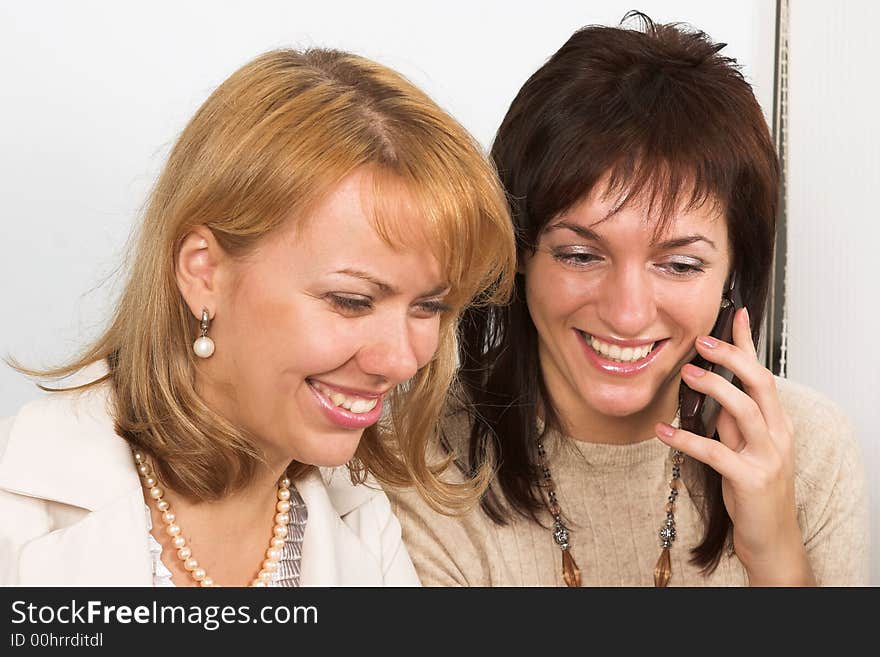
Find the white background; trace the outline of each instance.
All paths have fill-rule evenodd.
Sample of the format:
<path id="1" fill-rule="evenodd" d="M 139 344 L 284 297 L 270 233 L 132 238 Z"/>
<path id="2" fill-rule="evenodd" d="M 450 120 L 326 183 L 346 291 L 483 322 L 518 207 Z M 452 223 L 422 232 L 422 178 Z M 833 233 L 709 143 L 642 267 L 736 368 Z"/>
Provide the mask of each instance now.
<path id="1" fill-rule="evenodd" d="M 789 377 L 820 390 L 842 405 L 858 431 L 868 474 L 872 527 L 872 584 L 880 584 L 880 438 L 880 352 L 876 333 L 880 324 L 880 222 L 877 195 L 880 190 L 880 134 L 876 128 L 880 98 L 880 76 L 876 68 L 875 28 L 880 22 L 880 4 L 867 0 L 832 3 L 794 0 L 790 10 L 788 234 Z"/>
<path id="2" fill-rule="evenodd" d="M 769 119 L 772 106 L 775 2 L 706 3 L 698 0 L 623 2 L 554 1 L 420 3 L 397 1 L 299 3 L 290 1 L 113 3 L 72 1 L 0 4 L 0 287 L 4 300 L 0 322 L 0 352 L 37 367 L 63 362 L 102 329 L 113 301 L 126 239 L 175 138 L 202 101 L 229 74 L 257 54 L 275 47 L 337 47 L 370 57 L 403 72 L 471 130 L 487 148 L 510 101 L 527 77 L 579 27 L 591 23 L 616 24 L 627 10 L 637 7 L 659 22 L 686 21 L 729 45 L 724 52 L 740 61 Z M 828 360 L 817 360 L 810 330 L 823 337 L 826 351 L 835 346 L 845 350 L 843 362 L 858 363 L 858 348 L 870 349 L 866 328 L 849 360 L 851 344 L 837 321 L 829 321 L 810 280 L 793 290 L 790 374 L 841 402 L 858 422 L 871 469 L 880 459 L 868 428 L 878 423 L 877 404 L 860 400 L 825 374 Z M 0 416 L 12 414 L 20 404 L 41 394 L 31 384 L 7 368 L 0 368 Z M 816 177 L 826 160 L 821 148 L 791 147 L 792 157 L 804 158 Z M 843 221 L 861 219 L 869 209 L 861 189 Z M 841 287 L 869 272 L 835 269 Z M 848 244 L 842 244 L 825 260 L 846 261 Z M 857 305 L 869 289 L 860 282 L 850 296 Z M 811 124 L 802 137 L 809 142 L 821 128 Z M 847 30 L 870 24 L 853 18 Z M 879 581 L 880 558 L 875 558 L 875 581 Z M 813 116 L 810 98 L 802 110 Z M 801 249 L 797 235 L 791 249 Z M 838 72 L 825 69 L 830 80 Z"/>

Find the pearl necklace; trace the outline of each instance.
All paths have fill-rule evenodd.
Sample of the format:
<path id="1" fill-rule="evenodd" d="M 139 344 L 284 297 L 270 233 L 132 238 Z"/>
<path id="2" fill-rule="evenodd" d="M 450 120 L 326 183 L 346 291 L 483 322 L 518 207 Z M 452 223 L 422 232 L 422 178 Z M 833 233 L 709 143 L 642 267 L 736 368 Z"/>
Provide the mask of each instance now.
<path id="1" fill-rule="evenodd" d="M 158 485 L 158 481 L 143 453 L 135 450 L 134 458 L 138 472 L 165 525 L 165 532 L 170 537 L 177 556 L 196 584 L 203 587 L 218 586 L 193 556 L 185 538 L 168 501 L 164 499 L 164 490 Z M 257 576 L 251 583 L 251 587 L 265 587 L 270 584 L 279 565 L 288 531 L 287 526 L 290 520 L 290 480 L 286 476 L 279 479 L 278 486 L 275 521 L 272 538 Z"/>

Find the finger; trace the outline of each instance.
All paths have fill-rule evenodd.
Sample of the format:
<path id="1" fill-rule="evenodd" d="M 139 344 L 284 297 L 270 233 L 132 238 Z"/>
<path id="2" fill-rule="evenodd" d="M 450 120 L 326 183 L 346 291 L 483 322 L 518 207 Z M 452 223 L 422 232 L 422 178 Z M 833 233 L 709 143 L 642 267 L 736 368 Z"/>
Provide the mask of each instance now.
<path id="1" fill-rule="evenodd" d="M 747 308 L 743 307 L 735 314 L 732 330 L 733 340 L 733 344 L 737 346 L 757 360 L 757 352 L 752 338 L 750 320 L 749 314 Z"/>
<path id="2" fill-rule="evenodd" d="M 714 399 L 736 420 L 736 424 L 743 439 L 749 444 L 762 447 L 767 446 L 770 440 L 768 426 L 760 408 L 754 399 L 719 375 L 688 363 L 681 369 L 682 377 L 687 385 L 698 392 L 706 394 Z M 735 437 L 728 437 L 724 442 L 735 443 Z"/>
<path id="3" fill-rule="evenodd" d="M 709 466 L 718 472 L 721 476 L 733 481 L 739 481 L 743 474 L 744 466 L 739 456 L 722 443 L 681 429 L 676 429 L 667 423 L 658 423 L 655 427 L 658 438 L 666 444 Z"/>
<path id="4" fill-rule="evenodd" d="M 747 444 L 745 439 L 740 431 L 736 421 L 730 413 L 723 409 L 719 413 L 716 425 L 716 430 L 722 443 L 734 452 L 737 453 L 743 450 Z"/>
<path id="5" fill-rule="evenodd" d="M 763 367 L 754 354 L 747 351 L 741 347 L 724 342 L 712 336 L 699 336 L 694 343 L 699 354 L 708 361 L 721 366 L 731 371 L 743 384 L 747 389 L 760 388 L 765 381 L 764 377 L 766 368 Z"/>
<path id="6" fill-rule="evenodd" d="M 790 443 L 793 439 L 793 429 L 779 398 L 775 377 L 767 368 L 760 366 L 760 370 L 756 372 L 755 379 L 747 382 L 740 378 L 745 389 L 757 402 L 761 408 L 767 422 L 770 433 L 774 440 L 785 440 Z M 750 318 L 747 308 L 743 307 L 734 322 L 733 331 L 734 344 L 753 356 L 757 363 L 758 359 L 752 336 Z"/>
<path id="7" fill-rule="evenodd" d="M 728 344 L 709 336 L 701 336 L 694 342 L 698 351 L 705 359 L 728 369 L 741 381 L 745 391 L 758 405 L 769 429 L 775 435 L 785 434 L 786 428 L 785 415 L 777 391 L 775 379 L 771 372 L 759 363 L 753 352 L 747 352 L 741 347 Z M 737 316 L 734 325 L 747 323 L 747 317 Z M 740 326 L 739 330 L 748 335 L 748 326 Z"/>

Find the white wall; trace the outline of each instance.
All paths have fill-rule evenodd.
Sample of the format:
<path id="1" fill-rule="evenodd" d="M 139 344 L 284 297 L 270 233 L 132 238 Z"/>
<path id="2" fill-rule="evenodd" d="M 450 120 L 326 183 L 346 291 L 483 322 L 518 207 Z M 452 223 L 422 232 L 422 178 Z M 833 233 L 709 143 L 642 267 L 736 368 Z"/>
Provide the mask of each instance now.
<path id="1" fill-rule="evenodd" d="M 789 377 L 822 391 L 843 406 L 860 436 L 869 481 L 873 545 L 872 584 L 880 585 L 880 485 L 876 473 L 880 467 L 880 354 L 875 333 L 880 325 L 880 213 L 876 196 L 880 186 L 880 138 L 876 126 L 880 96 L 880 78 L 876 70 L 875 29 L 880 22 L 880 5 L 870 0 L 849 0 L 835 4 L 792 0 L 790 8 L 788 235 L 788 269 Z"/>
<path id="2" fill-rule="evenodd" d="M 43 366 L 65 360 L 101 328 L 113 295 L 112 279 L 125 239 L 176 136 L 209 92 L 234 70 L 260 52 L 279 46 L 330 46 L 355 51 L 400 70 L 451 112 L 487 146 L 509 103 L 526 78 L 579 27 L 591 23 L 616 24 L 633 3 L 626 1 L 471 2 L 418 3 L 401 1 L 295 3 L 290 1 L 206 2 L 155 0 L 148 3 L 76 1 L 0 3 L 0 228 L 0 289 L 4 300 L 0 326 L 0 355 L 12 354 L 30 365 Z M 725 51 L 741 60 L 766 109 L 772 107 L 774 3 L 769 0 L 719 4 L 690 0 L 652 0 L 637 4 L 656 21 L 686 21 L 731 45 Z M 0 417 L 12 414 L 21 403 L 40 394 L 30 383 L 0 364 Z"/>
<path id="3" fill-rule="evenodd" d="M 232 3 L 154 0 L 148 3 L 78 2 L 0 3 L 0 290 L 4 302 L 0 316 L 0 355 L 11 354 L 36 367 L 63 361 L 100 330 L 113 299 L 113 274 L 130 230 L 173 141 L 195 109 L 228 74 L 260 52 L 279 46 L 330 46 L 355 51 L 400 70 L 428 92 L 488 146 L 506 108 L 525 79 L 579 27 L 591 23 L 615 24 L 634 5 L 660 22 L 687 21 L 730 46 L 723 52 L 740 60 L 769 118 L 772 103 L 775 3 L 769 0 L 717 4 L 696 0 L 475 2 L 471 0 L 428 3 L 394 1 L 297 3 L 281 0 Z M 0 367 L 0 417 L 14 413 L 18 406 L 39 394 L 32 384 L 5 367 Z M 814 323 L 823 313 L 814 305 L 799 308 L 798 322 Z M 793 343 L 791 369 L 796 371 Z"/>

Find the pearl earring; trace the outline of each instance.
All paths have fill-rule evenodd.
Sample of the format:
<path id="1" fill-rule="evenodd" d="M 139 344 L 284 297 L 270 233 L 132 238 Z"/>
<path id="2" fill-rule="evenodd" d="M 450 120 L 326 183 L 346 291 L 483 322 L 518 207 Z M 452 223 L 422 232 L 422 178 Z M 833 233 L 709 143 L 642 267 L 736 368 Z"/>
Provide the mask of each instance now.
<path id="1" fill-rule="evenodd" d="M 210 320 L 207 308 L 203 308 L 200 326 L 201 335 L 193 342 L 193 350 L 196 356 L 203 358 L 208 358 L 214 353 L 215 345 L 213 340 L 206 335 L 210 324 Z"/>

